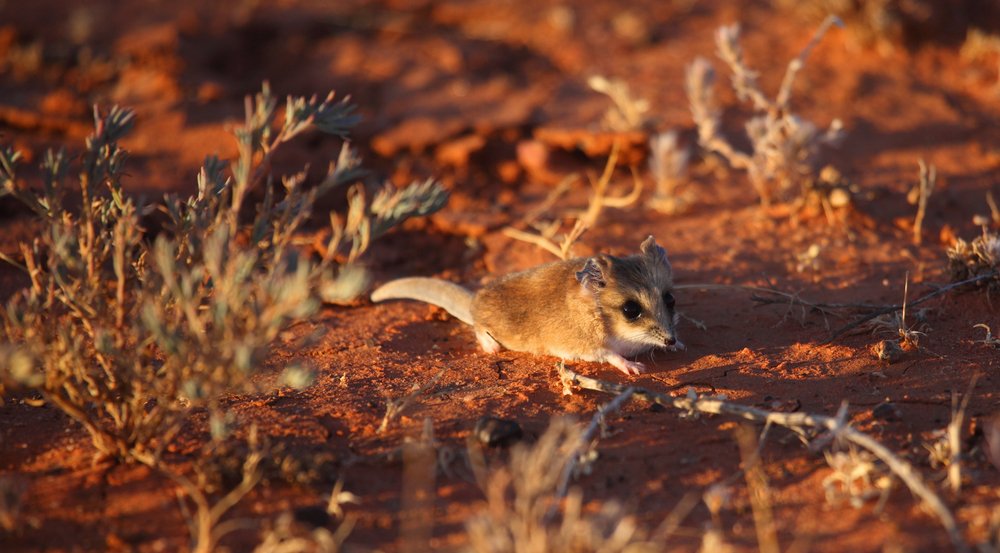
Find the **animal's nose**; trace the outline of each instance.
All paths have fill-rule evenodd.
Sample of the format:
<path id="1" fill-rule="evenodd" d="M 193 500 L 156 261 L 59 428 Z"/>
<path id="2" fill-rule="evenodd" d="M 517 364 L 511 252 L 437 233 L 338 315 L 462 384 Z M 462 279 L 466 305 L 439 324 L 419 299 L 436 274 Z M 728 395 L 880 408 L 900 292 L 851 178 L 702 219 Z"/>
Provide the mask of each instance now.
<path id="1" fill-rule="evenodd" d="M 677 341 L 676 338 L 672 337 L 668 337 L 665 341 L 666 345 L 670 346 L 675 345 Z"/>

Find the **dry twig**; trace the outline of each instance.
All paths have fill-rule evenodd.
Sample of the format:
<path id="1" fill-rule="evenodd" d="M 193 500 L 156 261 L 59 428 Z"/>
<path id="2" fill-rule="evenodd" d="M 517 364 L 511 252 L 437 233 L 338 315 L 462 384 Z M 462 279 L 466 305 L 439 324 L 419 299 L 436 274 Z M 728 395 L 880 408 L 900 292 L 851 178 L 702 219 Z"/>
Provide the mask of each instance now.
<path id="1" fill-rule="evenodd" d="M 761 464 L 760 448 L 763 444 L 763 439 L 756 439 L 754 432 L 746 426 L 741 426 L 737 431 L 737 439 L 743 464 L 743 470 L 749 493 L 758 542 L 758 550 L 762 553 L 779 553 L 780 551 L 767 479 Z"/>
<path id="2" fill-rule="evenodd" d="M 642 191 L 642 182 L 633 168 L 632 173 L 634 185 L 632 191 L 623 197 L 608 197 L 607 189 L 617 164 L 621 146 L 620 142 L 616 140 L 613 144 L 607 161 L 600 177 L 591 181 L 594 191 L 586 211 L 578 216 L 573 226 L 560 243 L 556 244 L 551 238 L 559 224 L 552 225 L 549 232 L 532 233 L 520 230 L 513 227 L 504 227 L 503 233 L 512 238 L 533 244 L 564 260 L 572 257 L 572 247 L 587 230 L 595 226 L 604 207 L 625 208 L 637 201 Z M 577 175 L 570 175 L 574 180 Z M 544 203 L 549 204 L 549 198 Z"/>
<path id="3" fill-rule="evenodd" d="M 377 433 L 382 434 L 387 430 L 391 422 L 403 414 L 415 401 L 419 397 L 432 388 L 438 381 L 444 373 L 444 370 L 440 370 L 433 378 L 421 385 L 415 384 L 407 395 L 397 399 L 386 398 L 386 411 L 379 427 Z"/>
<path id="4" fill-rule="evenodd" d="M 634 392 L 634 388 L 628 387 L 610 402 L 601 407 L 594 415 L 589 425 L 580 437 L 578 445 L 566 464 L 554 497 L 561 498 L 566 496 L 571 479 L 576 471 L 579 460 L 584 451 L 595 438 L 598 430 L 604 425 L 604 421 L 607 416 L 617 410 L 630 399 Z"/>
<path id="5" fill-rule="evenodd" d="M 826 343 L 831 343 L 845 333 L 867 322 L 880 316 L 901 311 L 904 307 L 911 308 L 944 294 L 952 290 L 991 279 L 996 278 L 997 273 L 994 271 L 943 286 L 916 299 L 902 305 L 893 305 L 878 309 L 846 325 L 835 331 Z"/>
<path id="6" fill-rule="evenodd" d="M 694 414 L 724 414 L 764 424 L 768 423 L 788 428 L 801 434 L 818 431 L 824 433 L 816 440 L 821 443 L 835 440 L 854 444 L 868 451 L 884 462 L 937 517 L 957 550 L 964 552 L 969 551 L 953 514 L 933 489 L 927 485 L 913 466 L 896 455 L 872 437 L 851 427 L 846 420 L 846 402 L 835 417 L 798 412 L 789 413 L 775 412 L 729 402 L 716 397 L 700 397 L 692 393 L 685 397 L 679 398 L 641 388 L 633 388 L 633 396 L 667 407 Z M 621 394 L 630 387 L 581 375 L 565 367 L 559 367 L 560 376 L 564 383 L 606 393 Z"/>
<path id="7" fill-rule="evenodd" d="M 922 241 L 922 228 L 929 199 L 936 185 L 936 168 L 933 164 L 927 165 L 923 159 L 918 160 L 919 166 L 919 182 L 911 192 L 911 203 L 917 203 L 917 212 L 914 219 L 913 236 L 913 244 L 920 245 Z"/>
<path id="8" fill-rule="evenodd" d="M 978 374 L 973 377 L 965 394 L 959 403 L 958 391 L 953 391 L 952 399 L 951 420 L 947 428 L 947 436 L 950 453 L 950 460 L 948 466 L 948 477 L 949 487 L 957 495 L 961 489 L 962 432 L 964 424 L 966 410 L 979 376 Z"/>

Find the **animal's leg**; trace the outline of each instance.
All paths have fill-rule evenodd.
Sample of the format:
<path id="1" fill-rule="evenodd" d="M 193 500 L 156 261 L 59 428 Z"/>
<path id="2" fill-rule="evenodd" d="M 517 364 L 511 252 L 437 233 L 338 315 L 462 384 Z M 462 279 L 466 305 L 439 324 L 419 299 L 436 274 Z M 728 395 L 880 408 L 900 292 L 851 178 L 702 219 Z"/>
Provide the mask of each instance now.
<path id="1" fill-rule="evenodd" d="M 616 353 L 609 350 L 605 355 L 604 360 L 620 370 L 625 374 L 631 376 L 640 374 L 645 371 L 645 366 L 641 363 L 628 360 Z"/>
<path id="2" fill-rule="evenodd" d="M 501 349 L 501 345 L 486 331 L 482 329 L 477 329 L 475 332 L 478 341 L 483 350 L 488 353 L 498 353 Z"/>

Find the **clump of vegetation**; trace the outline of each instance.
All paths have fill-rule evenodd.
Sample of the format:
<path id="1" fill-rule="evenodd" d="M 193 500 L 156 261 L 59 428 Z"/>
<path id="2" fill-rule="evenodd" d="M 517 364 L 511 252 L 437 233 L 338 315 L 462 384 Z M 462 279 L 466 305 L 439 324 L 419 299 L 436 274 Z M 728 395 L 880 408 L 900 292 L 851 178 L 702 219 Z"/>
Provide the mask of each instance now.
<path id="1" fill-rule="evenodd" d="M 678 192 L 679 185 L 686 179 L 691 152 L 689 147 L 681 144 L 679 134 L 675 131 L 666 131 L 652 136 L 649 141 L 650 148 L 649 167 L 655 184 L 653 196 L 650 200 L 650 206 L 659 211 L 669 214 L 677 213 L 685 210 L 693 200 L 693 195 L 690 191 Z"/>
<path id="2" fill-rule="evenodd" d="M 118 144 L 134 123 L 133 112 L 115 107 L 103 116 L 95 110 L 95 127 L 80 161 L 78 189 L 67 184 L 70 163 L 63 151 L 47 153 L 42 163 L 44 179 L 37 193 L 16 177 L 18 154 L 9 148 L 0 150 L 0 185 L 35 212 L 43 228 L 32 244 L 22 244 L 20 259 L 7 259 L 25 270 L 31 285 L 14 295 L 0 316 L 2 339 L 10 344 L 0 366 L 0 387 L 23 387 L 38 393 L 83 426 L 101 456 L 144 464 L 166 473 L 182 487 L 195 506 L 194 550 L 210 550 L 219 538 L 210 527 L 260 479 L 260 453 L 252 451 L 245 461 L 241 486 L 212 507 L 205 493 L 167 465 L 162 454 L 194 410 L 209 411 L 212 438 L 225 438 L 231 420 L 219 401 L 226 394 L 253 391 L 272 344 L 287 327 L 315 313 L 322 301 L 344 301 L 361 293 L 368 279 L 356 262 L 375 238 L 410 216 L 429 214 L 444 205 L 448 193 L 436 182 L 417 183 L 401 189 L 383 188 L 368 203 L 364 186 L 356 183 L 348 192 L 349 206 L 346 218 L 330 215 L 330 236 L 317 260 L 310 260 L 292 244 L 295 234 L 309 218 L 318 196 L 356 181 L 361 175 L 358 158 L 345 146 L 320 183 L 306 189 L 304 172 L 281 178 L 280 193 L 269 175 L 270 159 L 280 147 L 311 128 L 344 137 L 358 119 L 350 102 L 327 98 L 287 98 L 283 116 L 277 116 L 277 102 L 266 84 L 260 94 L 247 99 L 245 123 L 234 131 L 239 154 L 230 164 L 209 156 L 198 175 L 197 193 L 189 198 L 167 197 L 161 205 L 141 206 L 125 192 L 121 182 L 127 153 Z M 144 216 L 158 210 L 164 212 L 167 222 L 155 237 L 144 232 Z M 291 367 L 279 381 L 304 385 L 310 381 L 302 367 Z M 262 199 L 250 205 L 253 193 Z"/>
<path id="3" fill-rule="evenodd" d="M 753 150 L 746 153 L 737 149 L 721 132 L 721 112 L 714 95 L 715 72 L 707 59 L 698 56 L 687 68 L 686 87 L 693 117 L 698 129 L 699 143 L 704 149 L 722 156 L 731 166 L 746 171 L 762 203 L 767 205 L 780 196 L 791 196 L 790 191 L 798 190 L 797 198 L 806 197 L 815 182 L 814 176 L 817 170 L 817 154 L 821 146 L 837 144 L 843 134 L 839 119 L 834 119 L 826 131 L 821 133 L 816 125 L 795 115 L 790 106 L 793 82 L 809 54 L 831 25 L 839 21 L 830 17 L 818 30 L 806 48 L 788 64 L 778 95 L 772 100 L 764 93 L 757 82 L 757 73 L 748 66 L 739 40 L 740 30 L 738 25 L 722 26 L 716 32 L 715 39 L 718 55 L 732 71 L 732 85 L 739 99 L 750 103 L 755 114 L 744 124 Z"/>
<path id="4" fill-rule="evenodd" d="M 260 544 L 254 548 L 253 553 L 338 553 L 343 550 L 343 544 L 353 527 L 353 521 L 345 521 L 340 523 L 335 531 L 331 531 L 323 527 L 310 528 L 305 524 L 297 522 L 290 513 L 283 513 L 274 522 L 272 527 L 266 531 Z"/>
<path id="5" fill-rule="evenodd" d="M 981 68 L 981 72 L 992 78 L 996 89 L 1000 91 L 1000 34 L 987 32 L 981 29 L 971 28 L 967 31 L 966 39 L 962 45 L 960 53 L 963 60 L 977 67 Z M 992 71 L 986 69 L 992 66 Z"/>
<path id="6" fill-rule="evenodd" d="M 885 468 L 868 452 L 849 448 L 848 451 L 824 452 L 825 458 L 832 472 L 822 480 L 827 501 L 833 505 L 846 500 L 853 508 L 859 508 L 868 500 L 876 497 L 880 497 L 880 504 L 884 503 L 891 488 L 891 480 Z"/>
<path id="7" fill-rule="evenodd" d="M 563 503 L 558 492 L 567 464 L 573 461 L 580 442 L 581 429 L 566 419 L 556 419 L 533 446 L 519 445 L 512 449 L 508 466 L 480 478 L 488 501 L 481 512 L 468 520 L 469 550 L 479 553 L 542 553 L 558 551 L 587 552 L 592 551 L 636 553 L 658 551 L 663 548 L 650 541 L 631 515 L 615 502 L 606 502 L 599 511 L 593 514 L 584 512 L 582 494 L 577 490 L 571 490 Z"/>
<path id="8" fill-rule="evenodd" d="M 624 132 L 640 130 L 649 123 L 647 114 L 650 110 L 650 105 L 648 101 L 633 95 L 630 88 L 626 82 L 620 79 L 609 79 L 603 76 L 595 75 L 588 79 L 588 86 L 595 91 L 606 95 L 612 102 L 612 106 L 606 111 L 602 122 L 604 126 L 613 131 Z"/>
<path id="9" fill-rule="evenodd" d="M 947 250 L 948 263 L 952 281 L 959 282 L 976 279 L 979 286 L 986 286 L 991 290 L 1000 289 L 1000 235 L 989 231 L 984 228 L 981 235 L 970 241 L 966 241 L 960 238 Z"/>
<path id="10" fill-rule="evenodd" d="M 783 0 L 773 0 L 779 8 L 795 10 L 804 18 L 811 21 L 820 21 L 832 14 L 842 19 L 855 38 L 864 45 L 879 44 L 889 45 L 894 42 L 899 42 L 903 39 L 904 23 L 900 3 L 895 0 L 876 0 L 861 2 L 853 0 L 811 0 L 807 1 Z M 910 3 L 919 5 L 919 1 Z"/>
<path id="11" fill-rule="evenodd" d="M 965 32 L 969 27 L 989 20 L 997 14 L 995 3 L 969 0 L 773 0 L 774 4 L 781 9 L 794 11 L 805 20 L 819 21 L 832 14 L 844 20 L 848 29 L 858 43 L 863 46 L 877 46 L 884 51 L 889 51 L 895 45 L 915 46 L 920 43 L 958 38 L 957 33 Z"/>
<path id="12" fill-rule="evenodd" d="M 612 143 L 612 148 L 602 174 L 597 178 L 591 177 L 593 191 L 586 210 L 576 216 L 575 222 L 570 230 L 564 234 L 559 244 L 554 243 L 555 234 L 563 227 L 562 217 L 549 221 L 538 221 L 541 215 L 549 209 L 560 194 L 566 190 L 571 183 L 580 177 L 575 173 L 566 177 L 563 182 L 540 207 L 545 209 L 537 209 L 523 221 L 535 228 L 538 232 L 527 232 L 511 226 L 504 228 L 503 232 L 509 237 L 534 244 L 564 260 L 573 257 L 573 246 L 585 232 L 596 225 L 605 207 L 623 209 L 635 203 L 639 198 L 643 187 L 636 171 L 632 168 L 633 188 L 628 194 L 620 196 L 609 195 L 608 188 L 618 161 L 621 143 L 617 140 Z"/>

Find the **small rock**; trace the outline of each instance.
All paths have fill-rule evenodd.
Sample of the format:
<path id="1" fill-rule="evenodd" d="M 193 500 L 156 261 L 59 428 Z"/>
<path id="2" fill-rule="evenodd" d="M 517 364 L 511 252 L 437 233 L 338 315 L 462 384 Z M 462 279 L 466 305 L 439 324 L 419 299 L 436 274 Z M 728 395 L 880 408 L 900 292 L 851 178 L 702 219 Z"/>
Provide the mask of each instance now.
<path id="1" fill-rule="evenodd" d="M 490 416 L 486 416 L 477 421 L 474 431 L 475 437 L 479 442 L 488 447 L 506 447 L 523 438 L 523 431 L 517 422 Z"/>
<path id="2" fill-rule="evenodd" d="M 514 183 L 521 176 L 521 169 L 519 163 L 513 160 L 506 160 L 497 164 L 496 171 L 502 182 L 508 184 Z"/>
<path id="3" fill-rule="evenodd" d="M 201 83 L 197 89 L 196 96 L 199 102 L 203 104 L 217 101 L 223 98 L 226 94 L 225 88 L 220 82 L 212 80 L 208 80 Z"/>
<path id="4" fill-rule="evenodd" d="M 883 340 L 871 347 L 872 352 L 878 360 L 889 363 L 895 363 L 902 359 L 905 353 L 896 340 Z"/>
<path id="5" fill-rule="evenodd" d="M 529 172 L 535 172 L 547 169 L 549 154 L 547 147 L 542 143 L 536 140 L 521 140 L 516 147 L 517 157 L 518 161 L 525 170 Z"/>
<path id="6" fill-rule="evenodd" d="M 483 137 L 475 134 L 469 134 L 462 137 L 452 140 L 446 142 L 437 147 L 435 154 L 437 162 L 441 164 L 461 168 L 468 166 L 470 157 L 474 153 L 479 151 L 485 146 L 486 142 Z"/>
<path id="7" fill-rule="evenodd" d="M 650 43 L 652 35 L 649 18 L 630 10 L 624 10 L 613 17 L 611 22 L 613 31 L 618 38 L 633 46 L 641 46 Z"/>
<path id="8" fill-rule="evenodd" d="M 902 419 L 902 414 L 896 405 L 889 402 L 882 402 L 874 407 L 872 410 L 872 416 L 876 419 L 887 421 L 898 421 Z"/>
<path id="9" fill-rule="evenodd" d="M 68 118 L 86 116 L 88 112 L 88 107 L 87 103 L 69 90 L 64 88 L 60 88 L 46 94 L 41 100 L 39 104 L 39 110 L 46 115 L 56 117 L 64 117 Z"/>
<path id="10" fill-rule="evenodd" d="M 849 192 L 842 188 L 833 188 L 829 194 L 829 199 L 830 205 L 834 208 L 840 208 L 848 206 L 851 202 L 851 198 Z"/>

